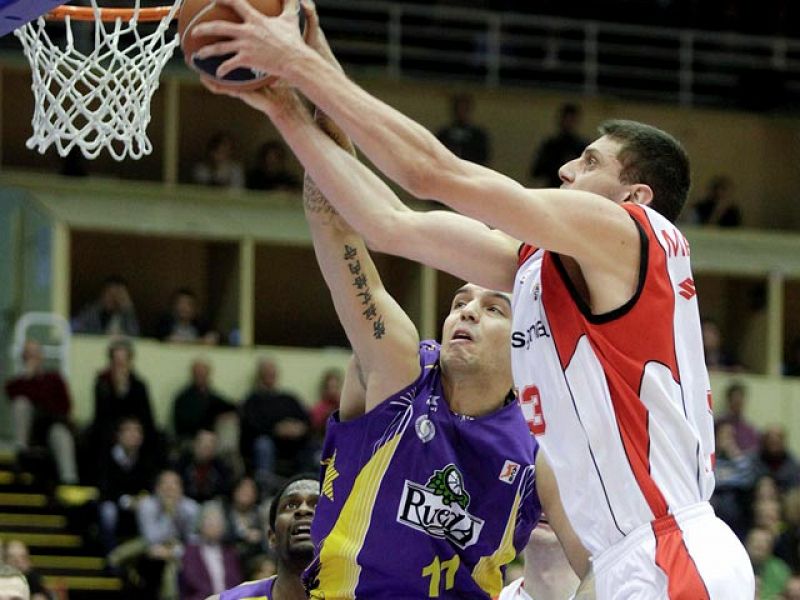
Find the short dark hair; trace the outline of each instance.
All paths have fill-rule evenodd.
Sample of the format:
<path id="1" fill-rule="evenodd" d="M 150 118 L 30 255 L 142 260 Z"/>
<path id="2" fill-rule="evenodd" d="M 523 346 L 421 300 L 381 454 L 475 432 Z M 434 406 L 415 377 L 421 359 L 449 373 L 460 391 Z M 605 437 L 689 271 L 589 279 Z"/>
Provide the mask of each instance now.
<path id="1" fill-rule="evenodd" d="M 674 223 L 686 202 L 691 183 L 689 159 L 685 150 L 678 140 L 662 130 L 639 122 L 627 120 L 610 120 L 601 124 L 599 128 L 600 133 L 622 143 L 622 147 L 617 157 L 622 165 L 620 179 L 623 183 L 630 184 L 642 183 L 648 185 L 653 191 L 653 200 L 649 206 Z"/>
<path id="2" fill-rule="evenodd" d="M 299 474 L 287 480 L 284 484 L 275 494 L 270 503 L 268 522 L 270 531 L 274 531 L 278 508 L 281 499 L 290 485 L 298 481 L 308 480 L 319 483 L 319 476 L 315 473 L 308 472 Z"/>
<path id="3" fill-rule="evenodd" d="M 135 355 L 134 345 L 130 339 L 125 337 L 119 337 L 111 340 L 107 348 L 107 355 L 109 359 L 112 359 L 115 352 L 120 349 L 126 350 L 130 359 L 133 359 Z"/>

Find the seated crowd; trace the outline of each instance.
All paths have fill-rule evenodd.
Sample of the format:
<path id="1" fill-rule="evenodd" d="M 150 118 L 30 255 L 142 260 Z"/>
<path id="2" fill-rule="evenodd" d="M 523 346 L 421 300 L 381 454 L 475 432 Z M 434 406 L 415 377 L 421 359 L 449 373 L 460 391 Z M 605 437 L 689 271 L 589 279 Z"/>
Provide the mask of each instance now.
<path id="1" fill-rule="evenodd" d="M 278 558 L 268 540 L 269 499 L 295 474 L 318 471 L 320 446 L 329 416 L 338 408 L 343 374 L 334 369 L 320 373 L 319 397 L 313 407 L 279 385 L 279 368 L 273 359 L 262 358 L 257 361 L 253 386 L 240 403 L 232 401 L 214 387 L 212 363 L 199 356 L 192 362 L 185 386 L 175 392 L 168 432 L 156 423 L 146 378 L 134 367 L 135 353 L 131 337 L 110 337 L 106 366 L 95 376 L 94 411 L 90 424 L 81 430 L 72 419 L 69 387 L 62 373 L 47 369 L 41 345 L 31 339 L 22 348 L 22 371 L 6 383 L 18 456 L 27 469 L 49 468 L 54 482 L 91 485 L 99 489 L 94 522 L 87 535 L 107 557 L 109 571 L 123 577 L 132 595 L 168 599 L 203 599 L 244 581 L 274 574 Z M 717 513 L 747 545 L 764 599 L 800 600 L 800 464 L 788 447 L 785 428 L 777 425 L 758 430 L 744 418 L 748 391 L 740 382 L 728 386 L 716 427 L 716 491 L 711 501 Z M 85 308 L 74 323 L 95 333 L 138 334 L 139 328 L 124 281 L 114 276 L 107 281 L 96 305 Z M 175 295 L 172 314 L 160 329 L 164 341 L 209 343 L 207 328 L 199 323 L 191 294 L 180 291 Z M 5 561 L 25 575 L 34 599 L 47 600 L 51 597 L 32 567 L 24 542 L 12 539 L 5 549 Z M 707 359 L 711 370 L 736 370 L 734 361 L 722 355 L 710 320 L 704 323 Z"/>
<path id="2" fill-rule="evenodd" d="M 40 343 L 28 340 L 23 349 L 23 371 L 5 384 L 11 402 L 18 462 L 42 481 L 96 486 L 99 492 L 94 520 L 86 535 L 108 558 L 108 571 L 124 577 L 132 594 L 150 598 L 205 598 L 246 580 L 274 574 L 276 559 L 266 536 L 269 499 L 293 474 L 318 471 L 318 453 L 328 416 L 337 408 L 342 376 L 336 369 L 321 372 L 319 401 L 310 408 L 294 394 L 279 387 L 279 369 L 274 361 L 264 357 L 257 362 L 254 386 L 241 403 L 232 402 L 213 387 L 211 362 L 199 357 L 192 363 L 187 384 L 175 394 L 169 431 L 162 430 L 155 422 L 146 378 L 134 368 L 135 349 L 129 338 L 112 338 L 107 349 L 107 365 L 95 376 L 93 420 L 81 430 L 72 419 L 69 387 L 62 373 L 45 368 Z M 32 591 L 42 584 L 26 561 L 27 547 L 16 540 L 7 547 L 7 561 L 27 576 Z"/>

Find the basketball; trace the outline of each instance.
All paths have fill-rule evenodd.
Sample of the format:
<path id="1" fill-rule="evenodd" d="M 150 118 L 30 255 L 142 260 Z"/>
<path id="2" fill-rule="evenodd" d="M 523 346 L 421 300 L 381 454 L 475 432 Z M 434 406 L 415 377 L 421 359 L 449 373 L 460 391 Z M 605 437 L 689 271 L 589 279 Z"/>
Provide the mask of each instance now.
<path id="1" fill-rule="evenodd" d="M 254 90 L 269 84 L 272 78 L 267 74 L 244 68 L 238 68 L 221 78 L 216 77 L 216 69 L 232 55 L 229 54 L 200 59 L 195 57 L 196 52 L 204 46 L 220 41 L 225 38 L 213 36 L 194 37 L 190 33 L 196 24 L 218 20 L 242 22 L 238 14 L 230 8 L 218 5 L 212 0 L 184 0 L 178 15 L 178 30 L 180 42 L 187 65 L 196 71 L 212 78 L 221 84 L 243 90 Z M 251 5 L 264 14 L 270 16 L 278 16 L 283 8 L 281 0 L 248 0 Z"/>

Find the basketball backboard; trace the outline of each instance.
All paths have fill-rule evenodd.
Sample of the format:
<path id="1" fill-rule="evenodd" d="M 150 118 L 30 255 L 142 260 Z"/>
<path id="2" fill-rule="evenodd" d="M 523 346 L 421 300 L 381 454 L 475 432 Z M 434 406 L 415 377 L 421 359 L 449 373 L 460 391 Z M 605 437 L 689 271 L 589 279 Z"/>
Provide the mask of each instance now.
<path id="1" fill-rule="evenodd" d="M 0 38 L 59 5 L 67 3 L 69 0 L 0 0 Z"/>

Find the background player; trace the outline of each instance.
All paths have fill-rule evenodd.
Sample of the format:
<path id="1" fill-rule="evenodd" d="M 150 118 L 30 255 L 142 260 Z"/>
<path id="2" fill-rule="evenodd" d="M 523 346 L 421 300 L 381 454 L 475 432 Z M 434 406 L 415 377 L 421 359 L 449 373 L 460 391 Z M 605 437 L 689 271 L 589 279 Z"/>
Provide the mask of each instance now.
<path id="1" fill-rule="evenodd" d="M 242 64 L 279 75 L 332 116 L 381 170 L 418 197 L 435 199 L 525 242 L 519 266 L 509 240 L 486 233 L 464 243 L 455 226 L 427 245 L 428 251 L 456 241 L 451 270 L 502 289 L 515 288 L 514 379 L 529 410 L 531 423 L 553 465 L 567 512 L 586 547 L 595 555 L 598 597 L 752 598 L 753 576 L 744 549 L 727 527 L 715 517 L 707 501 L 713 489 L 713 439 L 708 378 L 703 364 L 697 301 L 689 263 L 689 245 L 670 221 L 679 214 L 689 188 L 688 160 L 681 146 L 666 133 L 636 122 L 609 122 L 582 156 L 561 168 L 562 190 L 528 190 L 502 175 L 454 157 L 425 129 L 364 92 L 302 44 L 290 9 L 278 18 L 261 17 L 240 0 L 224 0 L 247 20 L 243 26 L 220 23 L 206 24 L 196 33 L 221 35 L 232 39 L 204 49 L 209 54 L 233 53 L 219 74 Z M 283 105 L 264 107 L 319 185 L 349 220 L 373 240 L 381 238 L 375 224 L 392 242 L 427 216 L 408 217 L 402 209 L 357 206 L 339 189 L 335 171 L 355 168 L 341 151 L 332 159 L 311 148 L 312 138 L 301 114 Z M 469 249 L 482 246 L 493 250 L 471 265 Z M 259 106 L 258 94 L 244 99 Z"/>
<path id="2" fill-rule="evenodd" d="M 314 548 L 310 535 L 310 528 L 319 499 L 320 490 L 319 481 L 315 475 L 303 474 L 292 478 L 277 492 L 270 506 L 268 535 L 269 541 L 277 556 L 277 574 L 267 579 L 245 583 L 219 595 L 212 596 L 207 600 L 302 600 L 307 598 L 301 575 L 313 558 Z"/>

